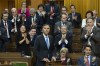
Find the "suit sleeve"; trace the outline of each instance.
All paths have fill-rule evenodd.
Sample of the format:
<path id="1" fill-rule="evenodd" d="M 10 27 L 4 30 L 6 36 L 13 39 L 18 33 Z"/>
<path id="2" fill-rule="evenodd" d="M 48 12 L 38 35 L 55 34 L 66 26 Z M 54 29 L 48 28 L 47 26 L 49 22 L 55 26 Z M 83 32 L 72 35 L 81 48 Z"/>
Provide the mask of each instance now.
<path id="1" fill-rule="evenodd" d="M 78 66 L 83 65 L 80 63 L 84 63 L 80 61 L 82 60 L 80 59 L 79 58 L 77 64 Z"/>
<path id="2" fill-rule="evenodd" d="M 7 41 L 7 38 L 5 29 L 2 28 L 1 31 L 0 40 L 5 41 Z M 1 28 L 1 27 L 0 26 L 0 28 Z"/>
<path id="3" fill-rule="evenodd" d="M 42 62 L 43 58 L 40 54 L 39 53 L 40 48 L 39 50 L 40 46 L 39 43 L 40 45 L 39 37 L 37 37 L 34 44 L 35 53 L 38 59 L 39 58 Z"/>
<path id="4" fill-rule="evenodd" d="M 98 42 L 100 41 L 100 29 L 94 33 L 93 34 L 91 38 L 95 41 Z"/>

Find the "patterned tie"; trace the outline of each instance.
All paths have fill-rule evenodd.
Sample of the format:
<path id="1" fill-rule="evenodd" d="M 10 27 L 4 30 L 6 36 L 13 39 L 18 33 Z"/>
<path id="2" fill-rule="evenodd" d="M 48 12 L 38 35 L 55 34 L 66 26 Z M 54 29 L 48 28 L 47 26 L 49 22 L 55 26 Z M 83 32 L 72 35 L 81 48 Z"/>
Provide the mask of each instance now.
<path id="1" fill-rule="evenodd" d="M 50 46 L 49 42 L 49 39 L 46 35 L 45 40 L 48 48 L 48 50 Z"/>
<path id="2" fill-rule="evenodd" d="M 88 57 L 89 58 L 87 55 L 86 60 L 87 58 L 86 66 L 90 66 L 89 61 Z"/>

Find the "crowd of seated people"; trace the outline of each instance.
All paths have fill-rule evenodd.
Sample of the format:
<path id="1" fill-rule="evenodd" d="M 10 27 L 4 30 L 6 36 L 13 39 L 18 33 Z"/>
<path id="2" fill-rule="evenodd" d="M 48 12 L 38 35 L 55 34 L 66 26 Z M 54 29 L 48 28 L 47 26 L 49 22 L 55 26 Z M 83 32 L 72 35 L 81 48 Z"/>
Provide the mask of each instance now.
<path id="1" fill-rule="evenodd" d="M 72 53 L 73 51 L 71 45 L 72 47 L 73 41 L 73 29 L 80 29 L 81 33 L 80 34 L 81 37 L 76 37 L 76 39 L 79 38 L 81 38 L 83 48 L 82 48 L 85 55 L 86 56 L 82 57 L 79 59 L 77 64 L 80 66 L 80 65 L 85 66 L 98 66 L 96 60 L 96 59 L 100 53 L 100 19 L 97 15 L 97 14 L 96 10 L 92 11 L 90 10 L 86 12 L 85 19 L 82 20 L 81 15 L 80 13 L 76 12 L 76 8 L 75 5 L 70 5 L 71 13 L 68 14 L 68 11 L 66 6 L 59 8 L 58 4 L 55 3 L 55 0 L 54 1 L 50 0 L 50 3 L 45 5 L 41 4 L 38 5 L 36 10 L 33 8 L 26 8 L 26 2 L 22 2 L 22 6 L 20 9 L 12 8 L 10 13 L 7 8 L 3 11 L 0 22 L 0 52 L 4 52 L 8 50 L 6 50 L 6 45 L 10 46 L 9 45 L 13 39 L 15 39 L 16 49 L 15 53 L 16 52 L 20 52 L 24 54 L 25 55 L 31 56 L 31 48 L 33 47 L 35 51 L 36 59 L 36 66 L 45 66 L 45 62 L 48 62 L 60 60 L 63 65 L 71 65 L 71 58 L 68 57 L 68 53 Z M 89 59 L 89 60 L 85 57 L 89 56 Z M 91 60 L 90 59 L 93 58 L 93 64 Z M 95 56 L 91 56 L 92 53 Z M 15 38 L 13 37 L 11 36 L 15 36 Z M 61 10 L 61 11 L 58 10 L 62 9 Z M 60 55 L 57 55 L 58 54 Z"/>

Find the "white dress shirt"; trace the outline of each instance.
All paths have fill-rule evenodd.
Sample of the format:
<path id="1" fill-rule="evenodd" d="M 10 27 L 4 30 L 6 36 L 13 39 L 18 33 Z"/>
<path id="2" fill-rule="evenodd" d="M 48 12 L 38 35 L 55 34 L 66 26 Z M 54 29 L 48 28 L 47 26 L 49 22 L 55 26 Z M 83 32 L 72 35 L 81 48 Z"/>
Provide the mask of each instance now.
<path id="1" fill-rule="evenodd" d="M 3 20 L 4 25 L 6 28 L 7 33 L 7 37 L 10 38 L 10 34 L 9 33 L 7 21 L 6 22 Z"/>

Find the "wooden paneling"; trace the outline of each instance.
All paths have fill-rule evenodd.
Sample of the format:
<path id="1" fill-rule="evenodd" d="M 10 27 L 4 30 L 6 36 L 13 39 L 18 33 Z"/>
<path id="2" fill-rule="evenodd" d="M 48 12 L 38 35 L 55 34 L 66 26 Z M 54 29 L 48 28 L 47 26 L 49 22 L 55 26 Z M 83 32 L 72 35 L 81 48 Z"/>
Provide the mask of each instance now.
<path id="1" fill-rule="evenodd" d="M 67 12 L 70 12 L 70 5 L 73 4 L 76 6 L 76 11 L 80 12 L 83 18 L 85 17 L 85 14 L 87 10 L 97 10 L 97 11 L 100 17 L 100 3 L 99 5 L 100 1 L 98 0 L 91 0 L 93 1 L 89 0 L 64 0 L 64 5 L 67 6 L 69 11 Z"/>
<path id="2" fill-rule="evenodd" d="M 31 0 L 31 7 L 37 9 L 38 5 L 43 3 L 43 1 L 41 0 Z"/>
<path id="3" fill-rule="evenodd" d="M 17 9 L 21 8 L 21 4 L 23 1 L 27 1 L 25 0 L 15 0 L 15 6 Z"/>
<path id="4" fill-rule="evenodd" d="M 100 17 L 100 0 L 98 0 L 98 6 L 99 4 L 98 9 L 98 13 Z"/>
<path id="5" fill-rule="evenodd" d="M 0 0 L 0 17 L 1 15 L 1 14 L 5 8 L 8 8 L 8 3 L 4 1 L 6 0 Z M 7 0 L 7 1 L 8 1 L 9 0 Z"/>

